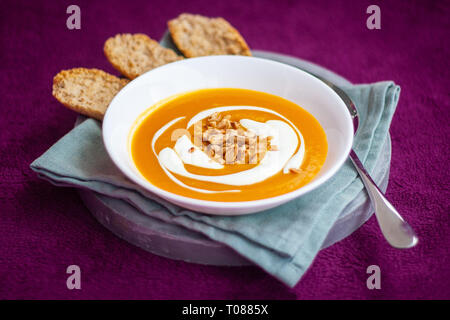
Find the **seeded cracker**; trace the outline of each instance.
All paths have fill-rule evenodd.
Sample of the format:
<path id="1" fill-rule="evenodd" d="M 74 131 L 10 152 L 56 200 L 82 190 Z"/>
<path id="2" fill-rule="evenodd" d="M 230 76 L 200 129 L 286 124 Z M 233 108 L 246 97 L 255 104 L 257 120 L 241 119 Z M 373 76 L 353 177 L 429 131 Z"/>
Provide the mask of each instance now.
<path id="1" fill-rule="evenodd" d="M 66 107 L 82 114 L 101 120 L 114 96 L 130 81 L 126 79 L 122 79 L 97 69 L 75 68 L 68 70 L 63 70 L 56 75 L 53 80 L 53 88 L 52 93 L 54 97 Z"/>
<path id="2" fill-rule="evenodd" d="M 155 41 L 143 34 L 119 34 L 108 39 L 105 43 L 104 48 L 104 52 L 107 58 L 113 66 L 116 69 L 128 78 L 133 79 L 146 72 L 152 69 L 168 63 L 183 59 L 183 58 L 177 55 L 173 50 L 162 47 L 159 43 Z"/>
<path id="3" fill-rule="evenodd" d="M 252 56 L 249 48 L 245 41 L 238 31 L 233 27 L 223 18 L 210 18 L 199 15 L 188 14 L 184 13 L 179 16 L 175 19 L 169 21 L 168 26 L 171 36 L 179 50 L 187 57 L 194 57 L 212 55 L 239 55 Z"/>

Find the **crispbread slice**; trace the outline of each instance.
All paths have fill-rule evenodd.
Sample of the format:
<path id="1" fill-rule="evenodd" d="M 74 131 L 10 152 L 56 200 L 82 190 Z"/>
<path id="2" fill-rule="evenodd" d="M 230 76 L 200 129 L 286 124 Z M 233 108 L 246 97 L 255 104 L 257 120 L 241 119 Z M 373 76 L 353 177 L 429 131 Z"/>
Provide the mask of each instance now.
<path id="1" fill-rule="evenodd" d="M 185 13 L 168 22 L 168 27 L 173 40 L 180 51 L 187 57 L 193 57 L 211 55 L 218 55 L 227 54 L 252 56 L 249 48 L 245 41 L 238 31 L 233 27 L 223 18 L 210 18 L 199 15 Z"/>
<path id="2" fill-rule="evenodd" d="M 177 55 L 173 50 L 162 47 L 159 43 L 155 41 L 143 34 L 119 34 L 108 39 L 105 43 L 104 48 L 104 52 L 107 58 L 114 67 L 129 79 L 133 79 L 149 70 L 168 63 L 183 59 L 183 57 Z"/>
<path id="3" fill-rule="evenodd" d="M 82 114 L 101 120 L 103 117 L 112 99 L 129 81 L 128 79 L 122 79 L 98 69 L 76 68 L 68 70 L 63 70 L 56 75 L 53 80 L 53 88 L 52 93 L 54 97 L 66 107 Z"/>

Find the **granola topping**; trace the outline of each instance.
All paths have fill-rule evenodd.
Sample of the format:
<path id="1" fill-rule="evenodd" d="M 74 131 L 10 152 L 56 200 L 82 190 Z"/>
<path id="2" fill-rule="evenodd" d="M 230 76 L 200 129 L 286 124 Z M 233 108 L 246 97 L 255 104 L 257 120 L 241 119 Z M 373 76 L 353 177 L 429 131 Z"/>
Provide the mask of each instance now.
<path id="1" fill-rule="evenodd" d="M 194 141 L 197 141 L 197 146 L 201 148 L 212 159 L 221 164 L 242 164 L 246 163 L 253 164 L 257 164 L 265 155 L 267 151 L 278 151 L 278 147 L 271 144 L 272 136 L 264 137 L 256 135 L 253 131 L 248 130 L 237 121 L 231 120 L 231 114 L 224 115 L 218 112 L 215 112 L 205 119 L 199 121 L 195 124 L 197 129 L 194 132 Z"/>

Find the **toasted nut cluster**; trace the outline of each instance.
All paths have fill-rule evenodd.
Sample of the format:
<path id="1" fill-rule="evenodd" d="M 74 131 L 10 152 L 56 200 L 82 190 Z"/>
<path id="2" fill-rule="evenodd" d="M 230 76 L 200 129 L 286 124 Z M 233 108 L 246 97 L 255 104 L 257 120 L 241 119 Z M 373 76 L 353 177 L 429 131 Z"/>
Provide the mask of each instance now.
<path id="1" fill-rule="evenodd" d="M 252 164 L 257 164 L 264 156 L 267 151 L 278 151 L 277 146 L 271 144 L 272 137 L 261 137 L 243 127 L 238 121 L 231 121 L 231 115 L 223 115 L 216 112 L 204 120 L 195 124 L 194 131 L 194 144 L 201 148 L 207 153 L 209 157 L 221 164 L 243 164 L 247 163 Z"/>

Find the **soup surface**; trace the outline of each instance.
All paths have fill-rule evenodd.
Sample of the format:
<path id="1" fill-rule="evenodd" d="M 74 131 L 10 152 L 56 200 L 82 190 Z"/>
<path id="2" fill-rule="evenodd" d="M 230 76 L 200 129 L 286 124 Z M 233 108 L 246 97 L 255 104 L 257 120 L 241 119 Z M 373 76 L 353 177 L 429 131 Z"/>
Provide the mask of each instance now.
<path id="1" fill-rule="evenodd" d="M 180 195 L 198 199 L 229 202 L 254 200 L 272 197 L 287 193 L 299 188 L 310 182 L 320 170 L 325 161 L 327 153 L 327 142 L 325 132 L 317 120 L 309 113 L 294 103 L 277 96 L 261 92 L 243 89 L 220 88 L 218 89 L 204 89 L 181 94 L 166 99 L 147 109 L 136 122 L 130 136 L 130 151 L 135 165 L 144 178 L 154 185 L 164 190 Z"/>

